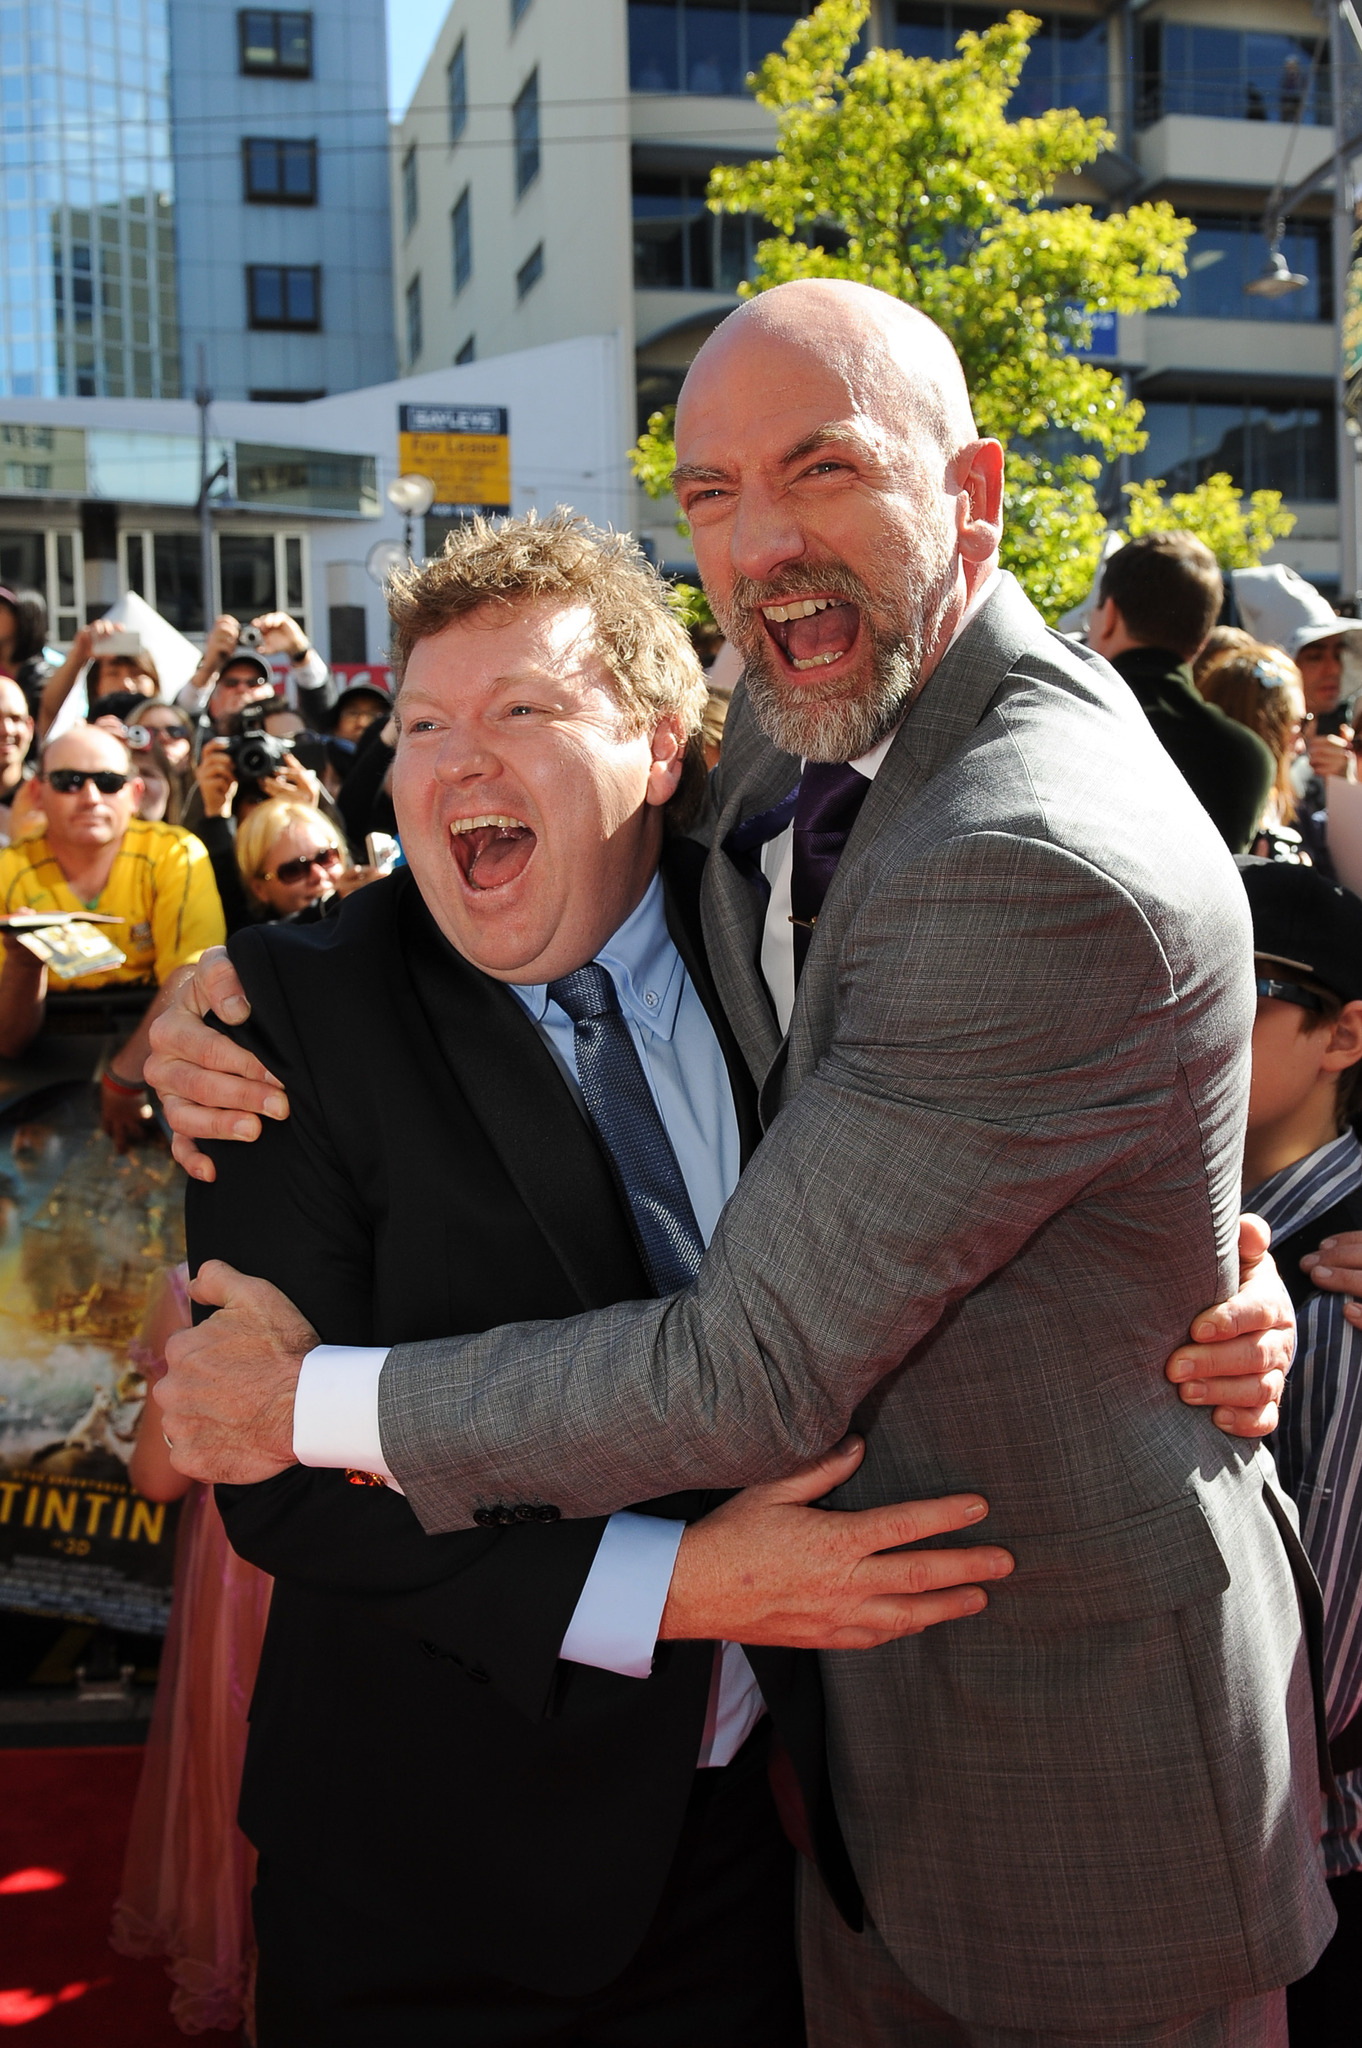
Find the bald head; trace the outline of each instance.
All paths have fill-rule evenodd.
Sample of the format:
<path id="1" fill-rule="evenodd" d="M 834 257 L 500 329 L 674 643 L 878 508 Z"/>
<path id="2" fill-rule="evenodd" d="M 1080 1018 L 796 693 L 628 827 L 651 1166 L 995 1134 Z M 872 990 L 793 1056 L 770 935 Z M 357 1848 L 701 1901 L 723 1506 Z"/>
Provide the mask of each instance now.
<path id="1" fill-rule="evenodd" d="M 102 772 L 130 773 L 132 765 L 130 752 L 124 743 L 108 729 L 87 723 L 77 723 L 48 743 L 43 753 L 43 773 L 59 768 L 79 768 Z"/>
<path id="2" fill-rule="evenodd" d="M 924 430 L 948 457 L 978 437 L 961 363 L 944 331 L 922 313 L 876 288 L 840 279 L 794 280 L 749 299 L 715 329 L 692 363 L 678 406 L 678 447 L 684 431 L 688 397 L 700 397 L 709 379 L 731 375 L 738 361 L 755 353 L 769 363 L 779 354 L 800 358 L 841 380 L 856 410 L 881 424 L 891 434 Z"/>
<path id="3" fill-rule="evenodd" d="M 978 437 L 960 364 L 944 333 L 923 315 L 876 290 L 846 281 L 796 281 L 752 298 L 717 329 L 693 362 L 677 408 L 675 489 L 692 532 L 700 575 L 716 616 L 744 658 L 748 696 L 765 730 L 783 751 L 822 761 L 855 761 L 895 727 L 935 666 L 971 597 L 995 566 L 1001 534 L 1002 448 Z"/>

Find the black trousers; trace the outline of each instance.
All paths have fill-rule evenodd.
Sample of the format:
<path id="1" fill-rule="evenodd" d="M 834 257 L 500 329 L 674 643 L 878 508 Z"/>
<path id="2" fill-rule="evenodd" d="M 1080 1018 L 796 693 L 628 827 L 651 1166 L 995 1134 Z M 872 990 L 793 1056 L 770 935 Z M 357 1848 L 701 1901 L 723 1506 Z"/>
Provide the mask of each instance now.
<path id="1" fill-rule="evenodd" d="M 344 1900 L 323 1892 L 290 1861 L 262 1856 L 253 1902 L 259 1951 L 256 2005 L 259 2048 L 481 2048 L 803 2048 L 805 2038 L 795 1952 L 793 1853 L 780 1827 L 766 1774 L 767 1729 L 764 1723 L 727 1768 L 698 1771 L 672 1867 L 651 1927 L 629 1965 L 611 1984 L 587 1996 L 556 1996 L 473 1973 L 457 1954 L 458 1929 L 438 1953 L 404 1953 L 365 1915 L 362 1891 Z"/>
<path id="2" fill-rule="evenodd" d="M 1339 1917 L 1337 1929 L 1312 1972 L 1287 1988 L 1289 2048 L 1357 2048 L 1362 2039 L 1362 1871 L 1329 1880 L 1329 1889 Z"/>

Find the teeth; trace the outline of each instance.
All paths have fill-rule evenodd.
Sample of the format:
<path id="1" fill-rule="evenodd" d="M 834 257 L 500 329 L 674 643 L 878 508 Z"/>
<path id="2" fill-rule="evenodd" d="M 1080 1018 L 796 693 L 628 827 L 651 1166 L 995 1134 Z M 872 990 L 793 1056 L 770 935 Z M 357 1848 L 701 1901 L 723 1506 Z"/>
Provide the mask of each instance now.
<path id="1" fill-rule="evenodd" d="M 841 657 L 838 653 L 830 653 L 824 655 L 805 660 L 794 659 L 791 664 L 796 671 L 804 671 L 831 664 Z"/>
<path id="2" fill-rule="evenodd" d="M 789 604 L 762 606 L 763 615 L 773 622 L 787 622 L 791 620 L 810 616 L 827 608 L 834 600 L 824 599 L 792 600 Z"/>
<path id="3" fill-rule="evenodd" d="M 508 815 L 496 814 L 485 814 L 474 817 L 457 820 L 450 825 L 451 833 L 455 835 L 485 828 L 501 828 L 528 829 L 522 820 Z"/>

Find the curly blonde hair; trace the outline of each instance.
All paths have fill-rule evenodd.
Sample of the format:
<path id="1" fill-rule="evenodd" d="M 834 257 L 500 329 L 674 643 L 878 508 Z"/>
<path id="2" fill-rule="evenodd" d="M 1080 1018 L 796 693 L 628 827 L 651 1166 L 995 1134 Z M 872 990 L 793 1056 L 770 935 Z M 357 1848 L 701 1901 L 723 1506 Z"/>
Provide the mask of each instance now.
<path id="1" fill-rule="evenodd" d="M 700 731 L 708 694 L 705 676 L 686 629 L 671 602 L 666 584 L 629 536 L 604 531 L 561 506 L 542 520 L 535 512 L 495 524 L 478 517 L 448 536 L 443 553 L 389 579 L 392 669 L 400 683 L 415 644 L 470 613 L 496 604 L 511 608 L 543 600 L 588 607 L 594 622 L 597 651 L 610 673 L 629 737 L 649 730 L 665 715 L 679 719 L 688 745 L 682 781 L 667 810 L 677 829 L 699 808 L 705 772 Z"/>

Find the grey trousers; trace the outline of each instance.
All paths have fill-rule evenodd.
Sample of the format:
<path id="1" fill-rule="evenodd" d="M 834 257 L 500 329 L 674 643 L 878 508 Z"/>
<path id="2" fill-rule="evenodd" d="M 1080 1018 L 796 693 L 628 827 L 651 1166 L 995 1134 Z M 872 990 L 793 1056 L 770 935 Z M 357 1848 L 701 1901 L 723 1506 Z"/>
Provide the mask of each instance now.
<path id="1" fill-rule="evenodd" d="M 800 1950 L 809 2048 L 1287 2048 L 1285 1991 L 1150 2027 L 1090 2034 L 965 2025 L 920 1994 L 902 1973 L 873 1925 L 857 1936 L 842 1921 L 814 1870 L 800 1857 Z"/>

